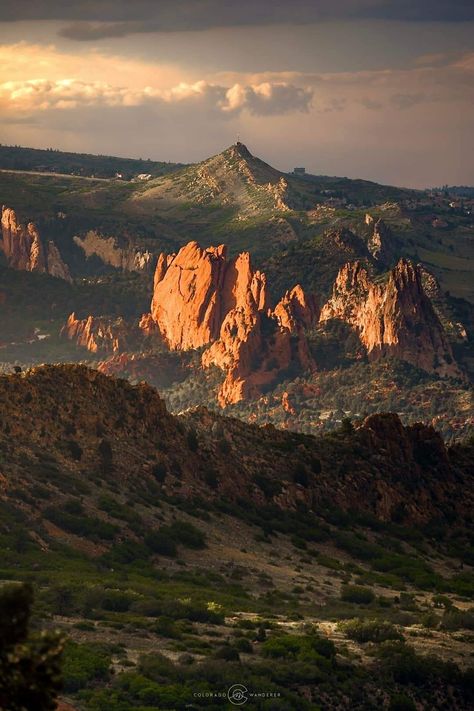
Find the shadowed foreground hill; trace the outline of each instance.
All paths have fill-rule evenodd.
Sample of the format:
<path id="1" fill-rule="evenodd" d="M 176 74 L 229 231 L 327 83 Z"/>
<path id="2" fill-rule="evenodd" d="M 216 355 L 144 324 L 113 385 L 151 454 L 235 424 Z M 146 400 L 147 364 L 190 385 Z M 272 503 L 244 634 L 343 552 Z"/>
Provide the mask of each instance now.
<path id="1" fill-rule="evenodd" d="M 384 520 L 422 523 L 434 519 L 466 518 L 472 503 L 472 445 L 446 448 L 440 436 L 430 427 L 419 424 L 404 428 L 396 415 L 385 414 L 370 416 L 357 431 L 349 424 L 339 432 L 319 438 L 276 430 L 272 425 L 261 428 L 213 414 L 202 407 L 179 417 L 170 415 L 155 389 L 141 382 L 137 387 L 78 365 L 41 366 L 25 373 L 0 377 L 0 450 L 2 462 L 1 484 L 3 497 L 23 489 L 32 492 L 40 477 L 58 496 L 75 481 L 112 481 L 125 493 L 140 490 L 151 497 L 170 496 L 237 501 L 244 500 L 291 510 L 301 506 L 316 511 L 320 508 L 359 509 Z M 28 507 L 37 513 L 42 504 L 30 495 Z"/>
<path id="2" fill-rule="evenodd" d="M 228 690 L 238 682 L 251 693 L 275 695 L 250 701 L 249 708 L 297 711 L 423 711 L 472 709 L 470 650 L 474 616 L 469 607 L 474 592 L 469 511 L 472 507 L 472 444 L 447 449 L 434 429 L 420 425 L 404 428 L 395 414 L 372 415 L 355 431 L 347 420 L 338 432 L 319 438 L 254 426 L 199 409 L 177 417 L 170 415 L 156 390 L 145 384 L 133 385 L 79 365 L 47 366 L 0 378 L 0 581 L 30 582 L 35 589 L 34 628 L 60 629 L 66 637 L 62 672 L 65 707 L 86 711 L 205 708 L 216 711 L 227 707 Z"/>

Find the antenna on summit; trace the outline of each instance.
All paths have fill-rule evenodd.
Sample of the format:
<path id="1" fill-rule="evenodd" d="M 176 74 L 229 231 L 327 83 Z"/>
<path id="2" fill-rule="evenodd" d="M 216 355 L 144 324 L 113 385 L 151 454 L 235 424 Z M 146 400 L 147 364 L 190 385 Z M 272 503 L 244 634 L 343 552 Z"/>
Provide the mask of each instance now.
<path id="1" fill-rule="evenodd" d="M 237 138 L 236 142 L 237 144 L 240 143 L 240 134 L 237 134 Z"/>

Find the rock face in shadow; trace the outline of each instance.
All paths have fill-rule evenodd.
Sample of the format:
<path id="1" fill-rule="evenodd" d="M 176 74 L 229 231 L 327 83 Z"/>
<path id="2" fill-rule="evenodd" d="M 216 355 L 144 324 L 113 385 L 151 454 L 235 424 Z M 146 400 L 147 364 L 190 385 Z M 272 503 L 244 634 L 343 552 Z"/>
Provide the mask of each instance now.
<path id="1" fill-rule="evenodd" d="M 11 268 L 33 272 L 46 273 L 58 278 L 71 281 L 69 270 L 62 258 L 58 249 L 54 242 L 48 240 L 46 244 L 40 235 L 35 223 L 29 222 L 26 226 L 20 223 L 14 210 L 3 205 L 1 217 L 2 241 L 1 246 L 8 264 Z"/>
<path id="2" fill-rule="evenodd" d="M 471 521 L 473 497 L 473 444 L 446 446 L 434 428 L 421 424 L 403 426 L 397 414 L 371 414 L 358 429 L 317 437 L 282 431 L 272 426 L 256 427 L 201 407 L 177 417 L 171 415 L 155 389 L 142 381 L 134 387 L 128 381 L 109 377 L 80 365 L 61 364 L 38 367 L 18 374 L 0 375 L 1 416 L 0 421 L 0 443 L 6 455 L 0 478 L 0 495 L 14 498 L 20 486 L 30 493 L 21 504 L 23 512 L 33 505 L 32 516 L 38 516 L 52 501 L 37 497 L 34 487 L 38 477 L 50 486 L 54 496 L 64 501 L 73 483 L 89 476 L 113 483 L 126 500 L 132 491 L 142 491 L 147 497 L 165 495 L 191 499 L 238 501 L 296 511 L 302 507 L 316 513 L 329 507 L 350 512 L 367 512 L 381 520 L 411 525 L 433 521 Z M 55 462 L 55 467 L 37 468 L 41 461 Z M 208 484 L 209 467 L 215 474 L 215 485 Z M 221 441 L 228 443 L 224 452 Z"/>
<path id="3" fill-rule="evenodd" d="M 175 255 L 160 255 L 155 274 L 151 316 L 170 349 L 185 350 L 207 347 L 202 356 L 203 367 L 216 366 L 225 371 L 226 377 L 219 393 L 219 401 L 222 406 L 259 395 L 264 387 L 273 383 L 294 363 L 304 370 L 314 367 L 303 331 L 316 317 L 314 301 L 305 295 L 299 286 L 286 294 L 273 311 L 270 306 L 265 275 L 252 267 L 249 253 L 245 252 L 232 259 L 228 259 L 225 245 L 204 249 L 196 242 L 190 242 Z"/>
<path id="4" fill-rule="evenodd" d="M 368 249 L 373 258 L 382 266 L 387 268 L 396 262 L 396 255 L 399 244 L 397 239 L 383 219 L 374 220 L 370 215 L 366 215 L 366 224 L 373 225 L 373 232 L 368 241 Z"/>
<path id="5" fill-rule="evenodd" d="M 400 358 L 428 372 L 444 376 L 461 377 L 461 373 L 454 360 L 451 348 L 441 324 L 428 297 L 423 290 L 422 275 L 418 267 L 408 260 L 402 258 L 390 273 L 386 282 L 372 279 L 365 267 L 359 262 L 348 263 L 340 270 L 335 282 L 331 297 L 321 310 L 320 322 L 335 319 L 344 321 L 356 330 L 371 359 L 389 356 Z"/>

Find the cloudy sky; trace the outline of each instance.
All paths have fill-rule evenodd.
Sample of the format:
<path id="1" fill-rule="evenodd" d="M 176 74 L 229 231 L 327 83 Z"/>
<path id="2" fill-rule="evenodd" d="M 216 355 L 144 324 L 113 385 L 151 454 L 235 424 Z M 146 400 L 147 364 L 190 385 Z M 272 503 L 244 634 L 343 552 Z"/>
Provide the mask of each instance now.
<path id="1" fill-rule="evenodd" d="M 418 187 L 444 184 L 474 184 L 474 0 L 133 0 L 0 0 L 0 143 L 187 162 L 197 161 L 223 150 L 239 137 L 253 152 L 284 171 L 301 164 L 314 173 L 362 177 L 388 183 Z"/>

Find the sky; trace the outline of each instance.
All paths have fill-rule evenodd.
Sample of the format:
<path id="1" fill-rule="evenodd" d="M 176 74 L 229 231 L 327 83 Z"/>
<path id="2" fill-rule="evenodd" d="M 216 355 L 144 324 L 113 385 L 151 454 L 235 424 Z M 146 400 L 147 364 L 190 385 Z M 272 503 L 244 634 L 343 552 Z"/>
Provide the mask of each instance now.
<path id="1" fill-rule="evenodd" d="M 192 163 L 219 152 L 239 139 L 255 154 L 285 172 L 302 165 L 311 173 L 364 178 L 395 185 L 423 187 L 451 184 L 474 185 L 474 0 L 133 0 L 0 0 L 0 143 Z"/>

